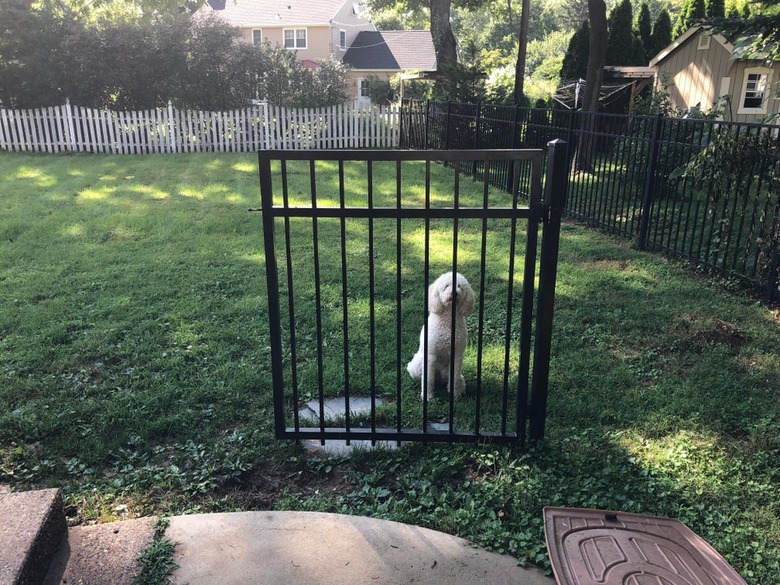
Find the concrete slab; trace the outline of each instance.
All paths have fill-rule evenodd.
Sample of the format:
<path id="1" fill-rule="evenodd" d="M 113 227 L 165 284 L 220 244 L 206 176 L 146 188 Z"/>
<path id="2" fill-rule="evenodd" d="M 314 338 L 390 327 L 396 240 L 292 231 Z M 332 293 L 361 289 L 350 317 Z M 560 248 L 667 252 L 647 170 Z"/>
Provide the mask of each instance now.
<path id="1" fill-rule="evenodd" d="M 0 573 L 0 584 L 13 584 L 40 583 L 44 577 L 54 555 L 66 533 L 67 527 L 59 490 L 54 489 L 14 493 L 0 493 Z"/>
<path id="2" fill-rule="evenodd" d="M 175 560 L 179 567 L 171 577 L 174 584 L 204 585 L 208 584 L 237 585 L 262 583 L 266 585 L 366 585 L 396 585 L 407 583 L 418 585 L 465 585 L 489 583 L 493 585 L 554 585 L 554 581 L 537 570 L 527 570 L 518 566 L 515 559 L 473 547 L 465 540 L 428 529 L 378 519 L 308 512 L 243 512 L 173 517 L 165 535 L 177 544 Z"/>
<path id="3" fill-rule="evenodd" d="M 345 396 L 336 398 L 328 398 L 323 401 L 323 413 L 326 421 L 336 420 L 340 417 L 344 417 L 347 407 Z M 299 409 L 298 413 L 301 420 L 309 421 L 313 427 L 319 424 L 320 400 L 311 400 L 306 403 Z M 371 397 L 350 397 L 349 404 L 349 409 L 352 416 L 371 413 Z M 375 406 L 381 406 L 388 402 L 378 396 L 375 400 Z"/>
<path id="4" fill-rule="evenodd" d="M 86 526 L 71 527 L 68 531 L 68 539 L 61 545 L 43 585 L 73 584 L 88 585 L 132 585 L 134 577 L 139 573 L 139 567 L 136 560 L 139 554 L 151 544 L 154 535 L 155 517 Z"/>

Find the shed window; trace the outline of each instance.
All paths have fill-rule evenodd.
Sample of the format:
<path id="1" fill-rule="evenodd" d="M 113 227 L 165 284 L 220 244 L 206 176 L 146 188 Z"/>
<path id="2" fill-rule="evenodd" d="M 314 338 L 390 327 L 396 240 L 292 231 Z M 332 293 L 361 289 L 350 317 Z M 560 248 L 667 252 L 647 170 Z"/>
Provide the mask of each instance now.
<path id="1" fill-rule="evenodd" d="M 710 47 L 711 35 L 707 34 L 700 34 L 698 41 L 698 50 L 708 50 Z"/>
<path id="2" fill-rule="evenodd" d="M 745 75 L 742 94 L 740 104 L 739 113 L 766 113 L 767 109 L 767 94 L 770 84 L 770 70 L 762 68 L 751 68 L 745 70 Z"/>

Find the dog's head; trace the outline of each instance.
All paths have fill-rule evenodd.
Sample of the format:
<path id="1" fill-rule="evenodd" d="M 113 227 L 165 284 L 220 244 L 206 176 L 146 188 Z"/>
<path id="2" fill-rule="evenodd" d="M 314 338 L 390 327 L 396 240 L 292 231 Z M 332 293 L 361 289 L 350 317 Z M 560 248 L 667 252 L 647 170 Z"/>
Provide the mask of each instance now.
<path id="1" fill-rule="evenodd" d="M 472 313 L 474 308 L 474 294 L 472 289 L 466 278 L 458 272 L 453 279 L 453 272 L 448 272 L 438 277 L 429 287 L 428 292 L 428 310 L 434 313 L 440 313 L 450 309 L 454 297 L 457 313 L 463 317 Z"/>

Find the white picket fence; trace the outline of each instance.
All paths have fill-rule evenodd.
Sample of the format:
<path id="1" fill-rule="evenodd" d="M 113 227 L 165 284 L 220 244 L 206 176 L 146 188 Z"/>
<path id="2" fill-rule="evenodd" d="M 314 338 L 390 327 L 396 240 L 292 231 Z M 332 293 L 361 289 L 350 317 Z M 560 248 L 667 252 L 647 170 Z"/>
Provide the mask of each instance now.
<path id="1" fill-rule="evenodd" d="M 283 108 L 263 104 L 247 108 L 218 112 L 176 109 L 170 103 L 167 108 L 129 112 L 102 110 L 74 106 L 67 102 L 64 106 L 20 110 L 0 109 L 0 150 L 55 153 L 76 152 L 127 154 L 209 152 L 252 152 L 262 149 L 308 149 L 393 148 L 399 145 L 400 116 L 398 107 L 375 107 L 358 109 L 344 105 L 319 108 Z"/>

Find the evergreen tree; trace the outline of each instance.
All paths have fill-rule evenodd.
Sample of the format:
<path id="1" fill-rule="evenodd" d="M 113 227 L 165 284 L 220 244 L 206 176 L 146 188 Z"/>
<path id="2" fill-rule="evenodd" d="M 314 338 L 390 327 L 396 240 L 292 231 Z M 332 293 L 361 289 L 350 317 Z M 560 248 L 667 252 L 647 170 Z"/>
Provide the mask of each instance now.
<path id="1" fill-rule="evenodd" d="M 585 78 L 587 71 L 587 66 L 589 54 L 590 31 L 589 20 L 584 20 L 571 39 L 564 57 L 560 74 L 561 81 L 568 81 L 574 79 Z"/>
<path id="2" fill-rule="evenodd" d="M 644 61 L 644 57 L 636 54 L 637 48 L 633 28 L 633 12 L 630 0 L 622 0 L 611 11 L 608 18 L 608 32 L 609 36 L 606 65 L 638 65 Z"/>
<path id="3" fill-rule="evenodd" d="M 643 0 L 637 19 L 635 33 L 638 43 L 637 55 L 642 57 L 643 64 L 647 62 L 656 53 L 652 53 L 652 19 L 647 1 Z"/>
<path id="4" fill-rule="evenodd" d="M 707 18 L 725 18 L 725 0 L 705 0 L 705 14 Z"/>
<path id="5" fill-rule="evenodd" d="M 689 29 L 693 25 L 705 18 L 706 13 L 705 0 L 688 0 L 683 6 L 679 14 L 672 31 L 672 37 L 677 38 Z"/>
<path id="6" fill-rule="evenodd" d="M 651 37 L 649 54 L 650 60 L 672 42 L 672 29 L 671 18 L 666 8 L 664 8 L 659 13 L 654 23 Z"/>

